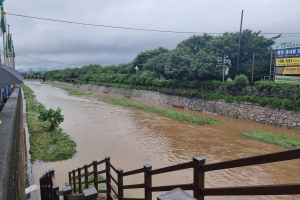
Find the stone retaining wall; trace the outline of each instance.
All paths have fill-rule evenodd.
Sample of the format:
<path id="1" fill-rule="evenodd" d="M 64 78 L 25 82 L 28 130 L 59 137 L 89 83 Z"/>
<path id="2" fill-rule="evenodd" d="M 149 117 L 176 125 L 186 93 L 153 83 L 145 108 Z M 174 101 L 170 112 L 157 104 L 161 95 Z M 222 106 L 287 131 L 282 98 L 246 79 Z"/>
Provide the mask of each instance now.
<path id="1" fill-rule="evenodd" d="M 0 169 L 0 199 L 11 200 L 20 200 L 25 199 L 25 157 L 26 159 L 25 136 L 24 131 L 22 127 L 22 97 L 20 88 L 16 88 L 15 90 L 9 98 L 0 114 L 0 119 L 2 120 L 2 124 L 0 126 L 0 162 L 1 160 Z"/>
<path id="2" fill-rule="evenodd" d="M 78 88 L 100 92 L 104 92 L 110 94 L 122 96 L 126 96 L 131 98 L 149 102 L 154 103 L 166 105 L 174 105 L 184 107 L 184 108 L 194 110 L 212 113 L 219 115 L 241 119 L 266 124 L 292 129 L 300 130 L 300 111 L 288 111 L 283 109 L 273 108 L 269 106 L 262 107 L 257 104 L 253 104 L 248 102 L 240 103 L 235 102 L 231 103 L 227 103 L 223 100 L 219 100 L 215 101 L 195 98 L 182 97 L 178 96 L 162 94 L 158 92 L 139 90 L 134 89 L 130 90 L 119 88 L 115 88 L 103 86 L 91 85 L 83 85 L 53 81 L 55 83 Z"/>

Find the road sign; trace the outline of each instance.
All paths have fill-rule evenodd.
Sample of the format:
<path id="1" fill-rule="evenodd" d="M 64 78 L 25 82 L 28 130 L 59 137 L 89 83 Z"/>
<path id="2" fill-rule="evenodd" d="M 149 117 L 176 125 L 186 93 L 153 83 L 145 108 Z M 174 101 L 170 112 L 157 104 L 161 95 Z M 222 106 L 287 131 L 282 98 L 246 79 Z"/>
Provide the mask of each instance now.
<path id="1" fill-rule="evenodd" d="M 300 43 L 295 43 L 293 44 L 288 44 L 276 45 L 272 45 L 268 47 L 268 50 L 273 50 L 284 49 L 291 48 L 300 47 Z"/>

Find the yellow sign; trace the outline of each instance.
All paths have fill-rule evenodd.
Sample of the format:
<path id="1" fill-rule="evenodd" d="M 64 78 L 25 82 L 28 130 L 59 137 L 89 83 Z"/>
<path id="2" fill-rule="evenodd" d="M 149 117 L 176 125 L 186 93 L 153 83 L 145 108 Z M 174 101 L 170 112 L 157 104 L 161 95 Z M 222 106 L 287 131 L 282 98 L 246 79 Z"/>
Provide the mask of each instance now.
<path id="1" fill-rule="evenodd" d="M 276 61 L 276 66 L 291 66 L 300 65 L 300 57 L 296 57 L 294 58 L 277 58 Z"/>
<path id="2" fill-rule="evenodd" d="M 295 66 L 297 67 L 285 67 L 282 73 L 283 74 L 300 74 L 300 66 Z"/>

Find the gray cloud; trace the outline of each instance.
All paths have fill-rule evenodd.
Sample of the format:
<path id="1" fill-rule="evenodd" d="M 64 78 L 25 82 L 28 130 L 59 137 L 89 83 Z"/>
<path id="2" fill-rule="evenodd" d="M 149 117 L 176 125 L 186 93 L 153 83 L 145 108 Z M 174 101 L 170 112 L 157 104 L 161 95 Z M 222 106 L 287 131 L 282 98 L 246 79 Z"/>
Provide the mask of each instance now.
<path id="1" fill-rule="evenodd" d="M 8 0 L 4 2 L 6 12 L 11 13 L 87 23 L 151 29 L 204 32 L 230 32 L 239 31 L 241 10 L 244 9 L 244 29 L 248 28 L 255 31 L 270 32 L 295 32 L 300 33 L 300 27 L 295 23 L 300 16 L 299 8 L 300 4 L 299 0 L 285 0 L 284 6 L 280 0 L 254 0 L 250 1 L 232 0 L 212 0 L 208 1 L 198 0 L 181 1 L 177 0 L 122 0 L 95 0 L 83 1 L 75 0 L 71 1 L 47 0 Z M 10 24 L 16 53 L 51 60 L 81 65 L 88 64 L 97 64 L 106 65 L 130 62 L 139 52 L 163 46 L 172 50 L 181 41 L 191 36 L 193 34 L 180 34 L 148 32 L 95 27 L 67 24 L 23 18 L 7 15 L 7 23 Z M 17 69 L 45 67 L 51 69 L 70 67 L 60 64 L 48 63 L 16 57 Z M 299 42 L 300 34 L 295 36 L 287 35 L 276 42 Z"/>

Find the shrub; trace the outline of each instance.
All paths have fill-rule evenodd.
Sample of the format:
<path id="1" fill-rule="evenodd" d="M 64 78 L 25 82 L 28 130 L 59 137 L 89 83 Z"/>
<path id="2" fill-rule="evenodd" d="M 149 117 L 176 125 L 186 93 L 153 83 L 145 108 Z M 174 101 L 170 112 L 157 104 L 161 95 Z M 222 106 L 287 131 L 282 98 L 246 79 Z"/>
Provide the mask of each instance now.
<path id="1" fill-rule="evenodd" d="M 243 74 L 240 74 L 239 76 L 238 74 L 234 80 L 234 86 L 238 89 L 242 89 L 246 88 L 249 84 L 249 82 L 247 76 Z"/>
<path id="2" fill-rule="evenodd" d="M 61 115 L 61 108 L 57 108 L 56 112 L 55 110 L 51 108 L 48 110 L 44 110 L 40 112 L 40 114 L 38 118 L 38 120 L 43 122 L 48 121 L 50 122 L 50 130 L 53 130 L 57 128 L 60 123 L 64 121 L 64 117 L 65 116 Z"/>

